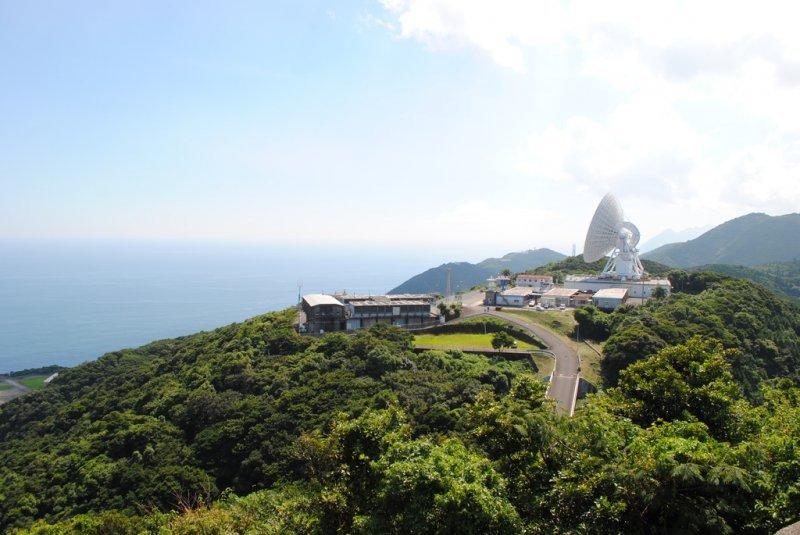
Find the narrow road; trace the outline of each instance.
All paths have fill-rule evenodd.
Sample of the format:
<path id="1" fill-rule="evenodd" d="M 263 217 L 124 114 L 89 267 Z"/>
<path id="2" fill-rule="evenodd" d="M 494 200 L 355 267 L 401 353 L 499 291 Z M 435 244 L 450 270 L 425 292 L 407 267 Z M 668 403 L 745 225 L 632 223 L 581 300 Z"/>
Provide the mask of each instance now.
<path id="1" fill-rule="evenodd" d="M 6 383 L 12 387 L 11 389 L 0 390 L 0 405 L 14 398 L 31 391 L 30 388 L 7 376 L 0 376 L 0 382 Z"/>
<path id="2" fill-rule="evenodd" d="M 543 326 L 502 312 L 491 309 L 487 312 L 486 307 L 465 307 L 463 317 L 471 317 L 482 314 L 498 317 L 532 333 L 544 342 L 549 350 L 554 352 L 556 363 L 547 392 L 547 396 L 556 401 L 556 410 L 560 413 L 572 416 L 574 412 L 578 389 L 580 360 L 576 350 L 563 341 L 561 337 Z"/>

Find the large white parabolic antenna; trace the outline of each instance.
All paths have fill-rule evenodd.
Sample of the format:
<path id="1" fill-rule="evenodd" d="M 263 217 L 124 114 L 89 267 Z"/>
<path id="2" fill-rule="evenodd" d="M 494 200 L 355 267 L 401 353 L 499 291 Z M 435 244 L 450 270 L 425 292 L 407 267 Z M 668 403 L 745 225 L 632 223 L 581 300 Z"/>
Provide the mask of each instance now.
<path id="1" fill-rule="evenodd" d="M 583 255 L 586 262 L 595 262 L 610 254 L 608 261 L 600 277 L 627 279 L 639 279 L 645 274 L 636 247 L 640 239 L 640 233 L 636 226 L 632 223 L 625 221 L 621 205 L 615 196 L 610 193 L 603 197 L 595 212 L 586 236 Z"/>

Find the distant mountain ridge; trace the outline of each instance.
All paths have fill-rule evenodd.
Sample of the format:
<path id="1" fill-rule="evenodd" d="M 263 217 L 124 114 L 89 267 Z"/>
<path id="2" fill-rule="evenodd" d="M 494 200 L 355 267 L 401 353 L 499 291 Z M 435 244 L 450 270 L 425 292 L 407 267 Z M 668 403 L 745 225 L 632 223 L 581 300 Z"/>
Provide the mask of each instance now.
<path id="1" fill-rule="evenodd" d="M 666 229 L 638 246 L 641 253 L 646 253 L 668 244 L 688 241 L 696 238 L 714 227 L 711 225 L 700 227 L 694 227 L 681 230 Z"/>
<path id="2" fill-rule="evenodd" d="M 476 264 L 465 262 L 456 262 L 446 263 L 414 276 L 393 289 L 388 293 L 445 293 L 447 269 L 452 268 L 452 288 L 454 292 L 464 291 L 483 283 L 490 277 L 499 273 L 506 268 L 514 273 L 533 269 L 542 265 L 564 259 L 565 255 L 547 248 L 540 248 L 525 251 L 509 253 L 499 258 L 488 258 Z"/>
<path id="3" fill-rule="evenodd" d="M 644 258 L 674 267 L 689 267 L 716 264 L 724 264 L 748 266 L 790 261 L 800 257 L 800 214 L 795 213 L 778 216 L 771 216 L 761 213 L 752 213 L 723 223 L 694 239 L 686 242 L 665 245 L 643 255 Z"/>

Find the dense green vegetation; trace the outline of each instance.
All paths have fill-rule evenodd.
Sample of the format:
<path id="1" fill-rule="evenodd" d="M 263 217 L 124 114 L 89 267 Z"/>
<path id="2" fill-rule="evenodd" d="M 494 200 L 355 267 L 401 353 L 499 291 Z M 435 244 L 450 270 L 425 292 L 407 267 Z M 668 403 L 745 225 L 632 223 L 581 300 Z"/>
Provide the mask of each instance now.
<path id="1" fill-rule="evenodd" d="M 292 454 L 302 433 L 323 429 L 341 413 L 356 415 L 367 409 L 397 404 L 416 422 L 416 434 L 452 432 L 463 418 L 464 407 L 482 390 L 506 393 L 520 366 L 456 352 L 413 354 L 411 335 L 384 327 L 350 337 L 335 333 L 320 339 L 301 337 L 292 330 L 292 312 L 261 316 L 242 324 L 107 355 L 96 361 L 65 371 L 51 387 L 4 405 L 0 411 L 0 526 L 19 525 L 38 517 L 63 518 L 88 510 L 117 509 L 133 512 L 146 507 L 170 508 L 178 495 L 214 494 L 229 487 L 239 494 L 301 476 Z"/>
<path id="2" fill-rule="evenodd" d="M 115 353 L 63 373 L 52 387 L 0 407 L 0 524 L 34 533 L 623 533 L 769 533 L 800 518 L 800 393 L 798 382 L 800 315 L 796 307 L 754 284 L 711 274 L 673 273 L 678 293 L 640 307 L 625 307 L 611 314 L 586 308 L 575 319 L 599 337 L 608 336 L 605 359 L 617 366 L 604 391 L 589 398 L 573 418 L 558 417 L 544 397 L 545 384 L 518 362 L 507 362 L 456 352 L 413 352 L 411 335 L 385 326 L 351 336 L 333 333 L 320 338 L 301 337 L 292 330 L 290 313 L 270 314 L 214 331 Z"/>
<path id="3" fill-rule="evenodd" d="M 592 263 L 585 262 L 582 255 L 572 256 L 558 261 L 549 263 L 534 269 L 527 270 L 526 273 L 545 275 L 552 275 L 557 283 L 564 282 L 564 277 L 568 274 L 579 274 L 596 275 L 602 271 L 606 263 L 606 259 L 602 259 Z M 654 261 L 642 260 L 643 266 L 648 273 L 653 276 L 664 276 L 672 269 L 667 266 Z"/>
<path id="4" fill-rule="evenodd" d="M 184 500 L 182 511 L 171 513 L 152 512 L 132 517 L 113 512 L 80 515 L 55 526 L 37 522 L 30 533 L 132 533 L 162 529 L 172 533 L 409 533 L 563 533 L 578 532 L 769 533 L 800 515 L 800 464 L 796 452 L 800 445 L 800 391 L 785 381 L 763 391 L 764 403 L 755 406 L 744 399 L 731 373 L 730 361 L 738 355 L 714 342 L 693 338 L 683 345 L 669 348 L 623 372 L 619 387 L 600 394 L 572 419 L 557 418 L 543 399 L 544 385 L 522 374 L 513 378 L 511 391 L 503 395 L 484 387 L 463 408 L 458 428 L 449 431 L 420 429 L 416 419 L 390 399 L 384 408 L 367 409 L 354 419 L 343 413 L 335 416 L 330 424 L 301 433 L 287 453 L 294 477 L 242 498 L 227 495 L 213 505 L 197 498 Z"/>
<path id="5" fill-rule="evenodd" d="M 737 278 L 744 278 L 755 282 L 775 292 L 794 298 L 800 298 L 800 260 L 785 262 L 779 262 L 749 267 L 735 265 L 713 264 L 691 269 L 695 271 L 711 271 Z"/>
<path id="6" fill-rule="evenodd" d="M 12 372 L 7 375 L 12 377 L 16 377 L 38 375 L 47 377 L 54 373 L 59 372 L 66 369 L 65 367 L 57 365 L 42 366 L 44 367 L 26 369 Z"/>
<path id="7" fill-rule="evenodd" d="M 645 254 L 645 258 L 674 267 L 689 267 L 713 264 L 721 264 L 750 266 L 789 261 L 800 258 L 800 214 L 795 213 L 778 216 L 771 216 L 761 213 L 752 213 L 724 223 L 694 239 L 686 242 L 665 245 Z"/>
<path id="8" fill-rule="evenodd" d="M 452 269 L 452 288 L 454 292 L 466 291 L 474 287 L 485 284 L 487 278 L 501 273 L 506 270 L 516 273 L 565 258 L 563 254 L 546 248 L 509 253 L 500 258 L 489 258 L 475 264 L 467 262 L 451 262 L 428 270 L 411 278 L 393 289 L 390 293 L 437 293 L 442 295 L 445 293 L 447 270 Z"/>
<path id="9" fill-rule="evenodd" d="M 717 273 L 674 271 L 669 276 L 675 292 L 665 299 L 655 299 L 640 307 L 624 306 L 609 314 L 590 306 L 575 310 L 575 316 L 583 336 L 606 341 L 603 352 L 602 373 L 606 386 L 616 386 L 620 371 L 634 362 L 647 358 L 663 348 L 681 343 L 696 335 L 719 340 L 726 347 L 739 349 L 741 354 L 732 365 L 733 372 L 740 386 L 750 398 L 758 396 L 760 382 L 766 378 L 784 377 L 800 380 L 800 307 L 749 281 L 733 279 Z"/>

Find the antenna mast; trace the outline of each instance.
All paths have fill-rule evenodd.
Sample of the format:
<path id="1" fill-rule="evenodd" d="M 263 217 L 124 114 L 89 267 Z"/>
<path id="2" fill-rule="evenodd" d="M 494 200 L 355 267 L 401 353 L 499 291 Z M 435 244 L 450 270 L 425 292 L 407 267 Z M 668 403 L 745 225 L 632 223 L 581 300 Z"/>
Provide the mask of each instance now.
<path id="1" fill-rule="evenodd" d="M 446 271 L 446 281 L 445 296 L 446 298 L 452 296 L 452 268 L 448 267 Z"/>

